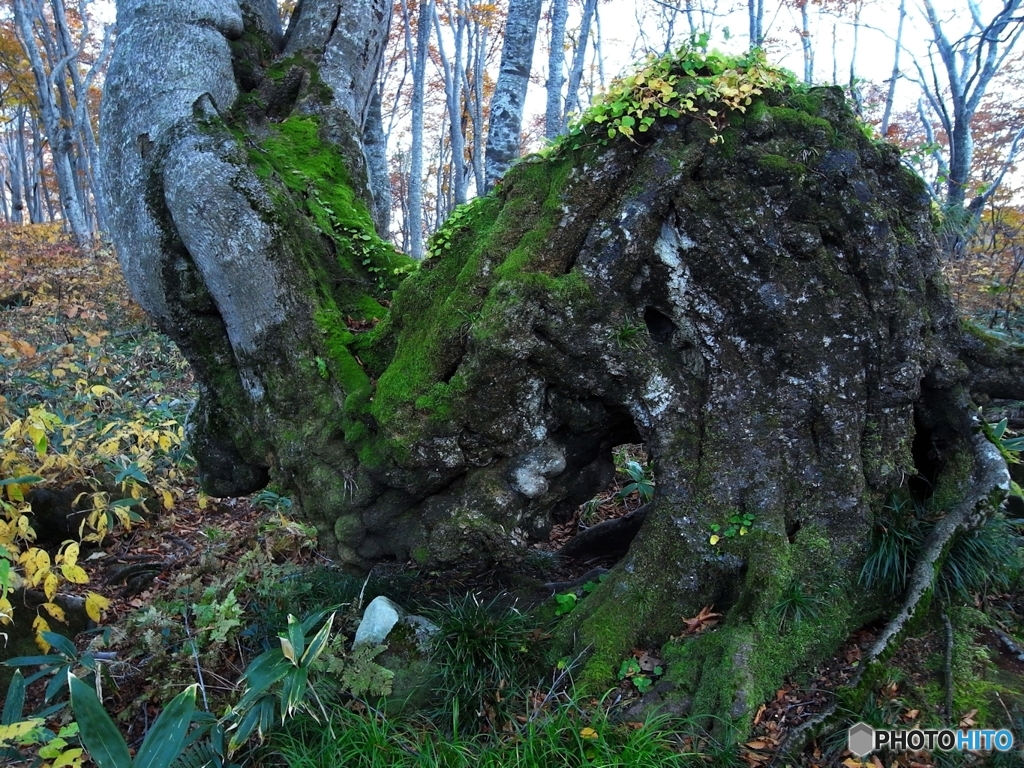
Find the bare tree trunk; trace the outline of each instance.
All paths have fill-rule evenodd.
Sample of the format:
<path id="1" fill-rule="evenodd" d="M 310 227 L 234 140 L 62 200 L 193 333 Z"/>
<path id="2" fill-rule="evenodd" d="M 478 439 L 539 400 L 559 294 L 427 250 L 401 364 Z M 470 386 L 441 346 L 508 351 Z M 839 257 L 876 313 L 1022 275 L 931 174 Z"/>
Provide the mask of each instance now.
<path id="1" fill-rule="evenodd" d="M 437 35 L 439 56 L 443 72 L 451 154 L 451 178 L 455 206 L 467 202 L 467 180 L 465 170 L 465 138 L 462 121 L 464 96 L 462 88 L 463 84 L 463 64 L 465 53 L 466 27 L 467 23 L 466 11 L 461 0 L 455 9 L 448 3 L 446 8 L 450 23 L 454 25 L 454 60 L 450 61 L 445 51 L 440 19 L 435 8 L 433 12 L 433 21 Z"/>
<path id="2" fill-rule="evenodd" d="M 510 0 L 500 68 L 492 100 L 486 154 L 486 183 L 488 188 L 492 187 L 520 154 L 520 136 L 524 104 L 532 63 L 535 42 L 540 16 L 542 0 Z"/>
<path id="3" fill-rule="evenodd" d="M 763 23 L 764 13 L 764 0 L 747 0 L 748 20 L 748 32 L 751 49 L 761 47 L 764 41 Z"/>
<path id="4" fill-rule="evenodd" d="M 9 204 L 8 195 L 9 184 L 8 180 L 12 166 L 8 163 L 5 167 L 0 167 L 0 215 L 5 223 L 11 223 L 11 208 Z"/>
<path id="5" fill-rule="evenodd" d="M 387 141 L 384 133 L 380 90 L 375 86 L 367 115 L 364 133 L 364 144 L 374 203 L 374 220 L 378 232 L 382 237 L 386 237 L 390 227 L 390 217 L 392 201 L 390 178 L 387 155 Z"/>
<path id="6" fill-rule="evenodd" d="M 838 24 L 833 21 L 831 35 L 831 58 L 832 62 L 831 75 L 831 83 L 834 87 L 839 85 L 838 76 L 838 53 L 837 49 L 838 41 Z"/>
<path id="7" fill-rule="evenodd" d="M 104 70 L 113 45 L 112 31 L 109 25 L 104 31 L 101 49 L 83 79 L 76 67 L 69 65 L 68 69 L 74 86 L 75 98 L 75 124 L 81 143 L 80 155 L 83 159 L 84 170 L 87 176 L 91 202 L 95 210 L 96 230 L 106 232 L 109 228 L 109 221 L 106 208 L 106 197 L 99 160 L 99 153 L 91 114 L 89 110 L 90 104 L 89 94 L 99 74 Z M 66 16 L 57 16 L 64 48 L 70 54 L 73 48 L 66 22 Z M 81 31 L 83 42 L 89 36 L 88 27 Z M 84 3 L 80 2 L 80 16 L 85 17 Z"/>
<path id="8" fill-rule="evenodd" d="M 63 87 L 66 67 L 71 65 L 72 57 L 63 57 L 48 69 L 36 38 L 37 33 L 53 46 L 52 32 L 45 23 L 41 4 L 35 0 L 12 0 L 15 21 L 19 39 L 29 61 L 35 83 L 41 117 L 50 147 L 65 223 L 77 241 L 84 246 L 91 242 L 92 234 L 87 222 L 83 197 L 75 171 L 76 161 L 74 150 L 75 143 L 71 126 L 65 122 L 73 118 L 67 110 L 63 110 L 54 93 L 54 84 Z"/>
<path id="9" fill-rule="evenodd" d="M 27 149 L 25 140 L 24 107 L 19 107 L 16 113 L 16 117 L 9 123 L 5 139 L 6 150 L 11 162 L 10 176 L 11 194 L 11 223 L 22 224 L 26 204 L 25 185 L 28 161 L 27 156 Z"/>
<path id="10" fill-rule="evenodd" d="M 417 18 L 416 47 L 411 46 L 411 20 L 405 0 L 401 0 L 406 29 L 407 50 L 412 66 L 413 85 L 408 207 L 409 215 L 410 254 L 414 260 L 422 260 L 424 256 L 423 197 L 423 157 L 426 68 L 430 38 L 430 16 L 433 12 L 433 7 L 429 0 L 421 0 Z"/>
<path id="11" fill-rule="evenodd" d="M 567 90 L 565 111 L 563 115 L 563 129 L 567 124 L 570 114 L 574 113 L 579 107 L 579 91 L 582 79 L 587 47 L 589 42 L 590 32 L 597 6 L 597 0 L 584 0 L 584 4 L 578 41 L 573 56 Z"/>
<path id="12" fill-rule="evenodd" d="M 485 84 L 488 50 L 489 27 L 478 19 L 470 26 L 471 38 L 470 48 L 472 52 L 472 81 L 466 84 L 466 92 L 471 95 L 469 107 L 473 130 L 472 153 L 472 166 L 476 192 L 481 195 L 486 188 L 485 175 Z"/>
<path id="13" fill-rule="evenodd" d="M 46 170 L 46 162 L 43 151 L 44 141 L 39 120 L 33 114 L 30 122 L 32 130 L 33 163 L 30 170 L 31 185 L 27 182 L 26 187 L 31 190 L 32 203 L 29 208 L 32 213 L 31 223 L 42 223 L 46 221 L 57 221 L 57 215 L 50 191 L 50 187 L 44 181 Z"/>
<path id="14" fill-rule="evenodd" d="M 563 128 L 563 101 L 562 90 L 565 83 L 564 69 L 565 55 L 565 36 L 568 13 L 568 0 L 552 0 L 550 10 L 550 38 L 548 62 L 548 77 L 546 85 L 545 137 L 550 140 L 558 136 Z"/>
<path id="15" fill-rule="evenodd" d="M 810 0 L 800 0 L 799 5 L 801 20 L 801 26 L 800 33 L 803 58 L 803 78 L 805 83 L 809 85 L 813 84 L 814 56 L 811 33 L 809 25 L 809 10 Z"/>
<path id="16" fill-rule="evenodd" d="M 973 163 L 974 142 L 971 123 L 982 99 L 1001 66 L 1024 32 L 1024 19 L 1018 14 L 1024 0 L 1004 0 L 1004 7 L 989 20 L 984 19 L 975 0 L 968 0 L 972 25 L 970 35 L 958 41 L 950 41 L 932 0 L 922 0 L 942 72 L 932 58 L 927 73 L 919 60 L 915 62 L 920 86 L 931 111 L 948 137 L 948 173 L 944 182 L 944 198 L 941 202 L 945 213 L 948 227 L 947 248 L 952 254 L 961 250 L 987 197 L 993 193 L 994 188 L 978 196 L 969 208 L 965 208 Z"/>
<path id="17" fill-rule="evenodd" d="M 894 49 L 893 68 L 888 83 L 885 103 L 880 125 L 880 131 L 883 136 L 887 136 L 894 102 L 897 83 L 901 76 L 900 59 L 903 45 L 902 40 L 906 11 L 906 0 L 900 0 L 898 22 Z"/>
<path id="18" fill-rule="evenodd" d="M 854 0 L 853 33 L 853 41 L 849 69 L 848 89 L 858 115 L 862 116 L 862 99 L 856 76 L 856 63 L 858 58 L 861 22 L 861 14 L 863 6 L 863 0 Z"/>

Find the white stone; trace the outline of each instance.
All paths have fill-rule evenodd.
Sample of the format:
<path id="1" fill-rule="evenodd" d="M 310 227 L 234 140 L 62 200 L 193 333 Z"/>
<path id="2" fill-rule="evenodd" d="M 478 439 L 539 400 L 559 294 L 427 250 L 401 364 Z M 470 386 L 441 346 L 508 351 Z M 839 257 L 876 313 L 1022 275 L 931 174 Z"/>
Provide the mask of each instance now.
<path id="1" fill-rule="evenodd" d="M 378 645 L 384 642 L 387 636 L 405 612 L 402 608 L 385 596 L 378 596 L 367 605 L 360 623 L 356 631 L 353 647 L 357 647 L 364 644 Z"/>

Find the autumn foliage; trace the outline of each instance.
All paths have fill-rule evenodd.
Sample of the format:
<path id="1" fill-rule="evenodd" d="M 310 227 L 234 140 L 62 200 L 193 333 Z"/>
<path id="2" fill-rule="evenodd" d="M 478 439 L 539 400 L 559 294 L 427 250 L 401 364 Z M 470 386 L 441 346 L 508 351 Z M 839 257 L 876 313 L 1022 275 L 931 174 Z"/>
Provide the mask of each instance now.
<path id="1" fill-rule="evenodd" d="M 148 511 L 172 508 L 182 492 L 176 485 L 184 455 L 180 423 L 184 364 L 172 346 L 154 336 L 147 322 L 129 298 L 112 254 L 105 250 L 83 253 L 53 226 L 0 227 L 0 356 L 4 365 L 0 377 L 0 581 L 0 621 L 11 621 L 11 592 L 20 588 L 41 590 L 46 597 L 33 624 L 41 647 L 52 620 L 65 621 L 64 609 L 55 601 L 59 591 L 80 591 L 89 579 L 79 563 L 80 543 L 98 543 L 114 529 L 130 529 Z M 34 544 L 42 532 L 30 501 L 42 489 L 64 493 L 71 497 L 69 529 L 76 533 L 52 553 Z M 87 614 L 97 622 L 108 600 L 87 590 L 84 597 Z M 140 378 L 146 378 L 150 395 L 141 403 L 130 396 Z M 166 395 L 160 393 L 164 376 L 169 382 Z M 112 335 L 109 327 L 124 327 L 128 330 Z"/>

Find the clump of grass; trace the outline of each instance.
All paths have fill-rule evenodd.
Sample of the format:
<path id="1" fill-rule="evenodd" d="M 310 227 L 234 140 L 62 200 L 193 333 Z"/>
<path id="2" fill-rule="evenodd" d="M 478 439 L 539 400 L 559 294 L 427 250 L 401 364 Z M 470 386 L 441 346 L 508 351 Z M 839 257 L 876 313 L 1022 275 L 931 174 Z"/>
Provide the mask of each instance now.
<path id="1" fill-rule="evenodd" d="M 1008 588 L 1015 574 L 1021 569 L 1019 550 L 1024 542 L 1016 525 L 999 512 L 978 529 L 957 534 L 938 570 L 935 586 L 938 595 L 946 604 L 959 600 L 971 601 L 973 593 Z M 860 573 L 860 583 L 869 588 L 879 588 L 893 595 L 900 595 L 905 589 L 924 542 L 940 515 L 931 513 L 925 504 L 894 496 L 879 515 L 871 534 L 868 556 Z"/>
<path id="2" fill-rule="evenodd" d="M 796 581 L 792 581 L 783 591 L 778 601 L 771 609 L 772 620 L 778 621 L 779 632 L 788 632 L 806 621 L 818 618 L 824 602 L 818 597 L 805 593 L 803 585 Z"/>
<path id="3" fill-rule="evenodd" d="M 936 587 L 939 596 L 947 603 L 957 600 L 972 601 L 972 593 L 986 593 L 1008 589 L 1012 580 L 1021 567 L 1019 549 L 1024 543 L 1016 525 L 999 514 L 975 530 L 958 534 L 943 561 Z"/>
<path id="4" fill-rule="evenodd" d="M 499 730 L 508 719 L 507 704 L 509 700 L 522 694 L 520 687 L 535 659 L 536 643 L 529 637 L 536 628 L 534 620 L 498 597 L 485 602 L 474 593 L 453 598 L 427 613 L 440 629 L 434 638 L 431 656 L 435 669 L 434 688 L 442 697 L 444 714 L 452 719 L 452 731 L 457 733 L 474 725 L 485 725 Z"/>
<path id="5" fill-rule="evenodd" d="M 925 538 L 926 530 L 923 506 L 908 499 L 894 495 L 879 514 L 872 529 L 869 544 L 869 554 L 861 570 L 859 582 L 868 588 L 879 588 L 893 595 L 901 594 L 905 589 L 916 558 Z"/>
<path id="6" fill-rule="evenodd" d="M 627 350 L 638 351 L 644 348 L 649 337 L 647 329 L 644 323 L 630 319 L 626 319 L 617 327 L 613 330 L 612 334 L 615 341 L 620 347 Z"/>

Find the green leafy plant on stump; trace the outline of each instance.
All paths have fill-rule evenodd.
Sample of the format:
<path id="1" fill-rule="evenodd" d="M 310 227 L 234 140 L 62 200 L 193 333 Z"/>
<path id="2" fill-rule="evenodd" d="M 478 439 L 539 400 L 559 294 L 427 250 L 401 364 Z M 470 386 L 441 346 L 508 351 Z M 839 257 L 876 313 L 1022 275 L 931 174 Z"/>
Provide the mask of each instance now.
<path id="1" fill-rule="evenodd" d="M 650 55 L 631 73 L 614 80 L 606 92 L 597 96 L 589 109 L 570 125 L 569 131 L 562 141 L 572 148 L 580 148 L 590 137 L 602 144 L 621 136 L 633 141 L 651 129 L 659 118 L 678 118 L 687 114 L 708 124 L 713 131 L 710 141 L 715 144 L 723 141 L 722 132 L 732 112 L 744 113 L 756 97 L 769 90 L 778 91 L 798 85 L 795 76 L 788 71 L 770 64 L 762 51 L 756 50 L 736 56 L 707 51 L 700 47 L 684 46 L 671 53 L 659 56 Z M 594 130 L 595 125 L 604 131 L 600 134 Z"/>

